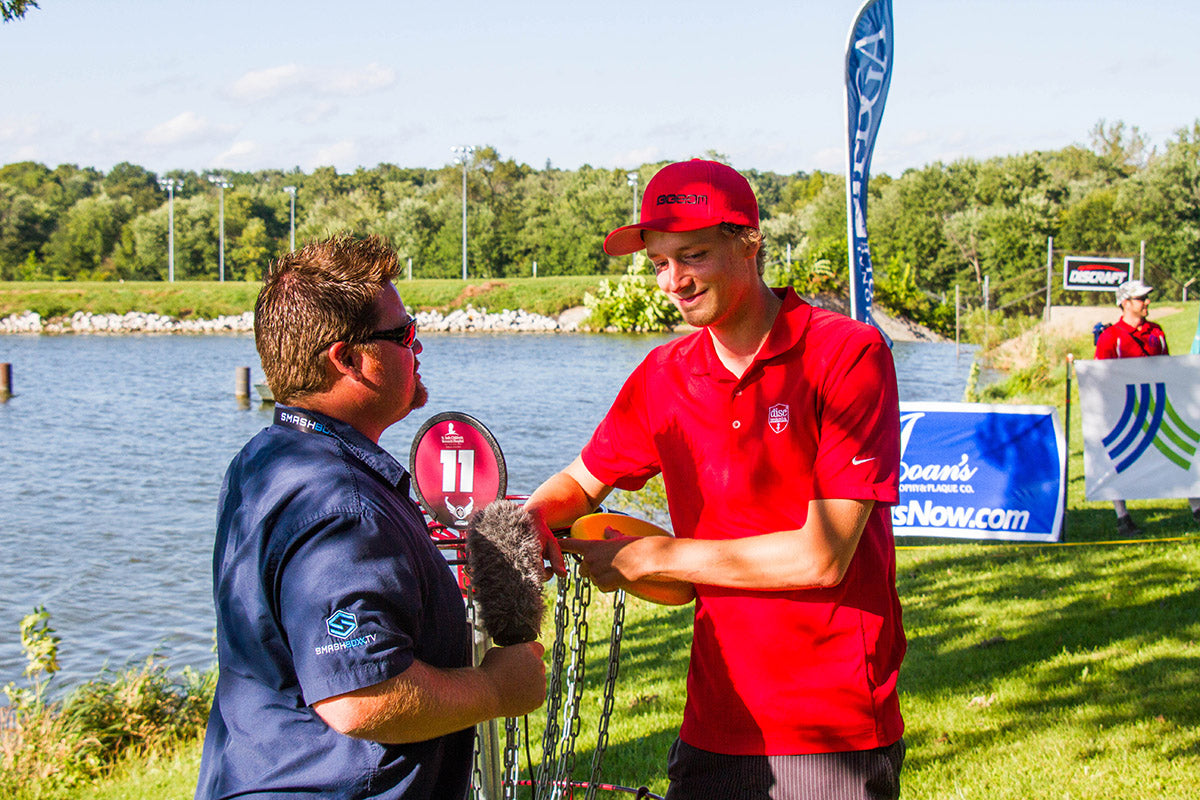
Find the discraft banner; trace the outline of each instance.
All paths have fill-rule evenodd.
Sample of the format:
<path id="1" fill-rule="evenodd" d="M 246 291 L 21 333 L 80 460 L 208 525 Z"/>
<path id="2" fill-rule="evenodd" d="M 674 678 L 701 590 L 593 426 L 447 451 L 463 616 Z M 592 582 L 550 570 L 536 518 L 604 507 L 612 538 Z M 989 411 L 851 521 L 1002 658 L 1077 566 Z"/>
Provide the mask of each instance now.
<path id="1" fill-rule="evenodd" d="M 1105 258 L 1085 256 L 1065 256 L 1063 264 L 1063 286 L 1064 290 L 1089 291 L 1115 291 L 1120 284 L 1133 278 L 1133 260 L 1128 258 Z"/>
<path id="2" fill-rule="evenodd" d="M 1085 495 L 1088 500 L 1200 497 L 1200 383 L 1200 355 L 1074 361 L 1080 396 L 1084 445 Z"/>
<path id="3" fill-rule="evenodd" d="M 974 539 L 1057 542 L 1061 535 L 1066 459 L 1065 439 L 1056 409 L 1050 406 L 1028 406 L 925 402 L 901 404 L 901 468 L 898 504 L 891 509 L 894 534 Z"/>

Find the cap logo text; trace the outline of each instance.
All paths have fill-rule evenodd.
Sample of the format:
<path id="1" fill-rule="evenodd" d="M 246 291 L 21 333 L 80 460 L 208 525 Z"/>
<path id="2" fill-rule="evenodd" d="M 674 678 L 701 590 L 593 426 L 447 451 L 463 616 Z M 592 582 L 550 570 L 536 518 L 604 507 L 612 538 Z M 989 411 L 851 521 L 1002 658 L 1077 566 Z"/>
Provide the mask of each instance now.
<path id="1" fill-rule="evenodd" d="M 708 196 L 701 194 L 665 194 L 657 196 L 656 205 L 673 204 L 691 205 L 708 204 Z"/>

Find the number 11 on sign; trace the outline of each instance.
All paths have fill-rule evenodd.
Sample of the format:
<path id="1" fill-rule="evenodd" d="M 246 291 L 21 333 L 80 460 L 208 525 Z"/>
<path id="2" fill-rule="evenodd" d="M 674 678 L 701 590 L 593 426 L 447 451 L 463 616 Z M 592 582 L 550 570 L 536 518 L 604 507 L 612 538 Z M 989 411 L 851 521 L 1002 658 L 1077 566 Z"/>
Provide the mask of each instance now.
<path id="1" fill-rule="evenodd" d="M 454 493 L 470 493 L 474 491 L 473 483 L 474 473 L 474 450 L 441 450 L 440 455 L 440 460 L 442 467 L 442 491 L 447 494 Z"/>

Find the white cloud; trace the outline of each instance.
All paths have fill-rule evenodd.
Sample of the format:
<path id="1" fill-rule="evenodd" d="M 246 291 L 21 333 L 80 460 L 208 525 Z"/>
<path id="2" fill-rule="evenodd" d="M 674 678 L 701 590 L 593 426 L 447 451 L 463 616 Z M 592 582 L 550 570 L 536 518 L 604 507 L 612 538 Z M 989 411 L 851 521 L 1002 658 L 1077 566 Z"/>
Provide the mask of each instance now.
<path id="1" fill-rule="evenodd" d="M 239 168 L 252 169 L 260 160 L 260 149 L 257 143 L 251 140 L 241 140 L 234 143 L 225 151 L 217 156 L 214 161 L 214 166 L 221 168 Z"/>
<path id="2" fill-rule="evenodd" d="M 229 95 L 237 101 L 251 103 L 278 98 L 295 93 L 330 97 L 359 96 L 387 88 L 396 82 L 396 74 L 394 70 L 376 63 L 372 63 L 357 69 L 342 69 L 303 67 L 293 63 L 246 72 L 229 87 Z"/>
<path id="3" fill-rule="evenodd" d="M 310 164 L 312 168 L 320 166 L 333 166 L 342 170 L 348 170 L 357 165 L 355 160 L 358 149 L 357 144 L 350 140 L 342 140 L 318 149 L 310 160 Z"/>
<path id="4" fill-rule="evenodd" d="M 31 116 L 24 117 L 0 119 L 0 142 L 28 140 L 38 137 L 41 133 L 39 124 L 35 118 Z"/>
<path id="5" fill-rule="evenodd" d="M 298 117 L 302 123 L 309 125 L 324 121 L 325 118 L 334 112 L 335 108 L 335 104 L 329 101 L 318 101 L 302 109 L 298 113 Z"/>
<path id="6" fill-rule="evenodd" d="M 185 111 L 167 121 L 155 126 L 145 133 L 143 139 L 146 144 L 154 146 L 171 146 L 201 141 L 215 133 L 215 128 L 209 122 L 192 111 Z"/>
<path id="7" fill-rule="evenodd" d="M 235 99 L 247 102 L 261 101 L 279 95 L 304 82 L 303 70 L 297 65 L 289 64 L 275 67 L 247 72 L 230 86 L 230 93 Z"/>
<path id="8" fill-rule="evenodd" d="M 835 173 L 845 174 L 846 168 L 846 153 L 844 147 L 822 148 L 812 156 L 813 169 Z"/>
<path id="9" fill-rule="evenodd" d="M 31 144 L 26 144 L 17 147 L 13 154 L 12 161 L 36 161 L 41 159 L 41 155 L 35 145 Z"/>
<path id="10" fill-rule="evenodd" d="M 611 159 L 612 164 L 623 165 L 627 168 L 633 168 L 643 164 L 655 162 L 665 157 L 661 148 L 657 146 L 647 146 L 628 150 L 614 154 Z"/>
<path id="11" fill-rule="evenodd" d="M 317 74 L 315 82 L 318 89 L 330 94 L 339 94 L 363 95 L 386 88 L 396 82 L 396 71 L 373 62 L 362 69 L 350 70 L 340 70 Z"/>

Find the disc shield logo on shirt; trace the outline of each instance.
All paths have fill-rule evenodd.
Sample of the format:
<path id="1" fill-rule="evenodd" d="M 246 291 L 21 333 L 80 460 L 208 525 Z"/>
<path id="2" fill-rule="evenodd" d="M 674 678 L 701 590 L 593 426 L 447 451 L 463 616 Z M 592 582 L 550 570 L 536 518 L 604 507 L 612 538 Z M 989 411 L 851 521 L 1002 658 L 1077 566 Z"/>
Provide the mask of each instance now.
<path id="1" fill-rule="evenodd" d="M 768 425 L 774 433 L 779 434 L 783 432 L 788 426 L 790 419 L 790 407 L 786 404 L 778 404 L 771 406 L 768 410 Z"/>
<path id="2" fill-rule="evenodd" d="M 343 610 L 338 610 L 326 620 L 327 633 L 331 636 L 340 639 L 345 639 L 357 630 L 357 620 L 355 614 L 349 611 Z"/>

